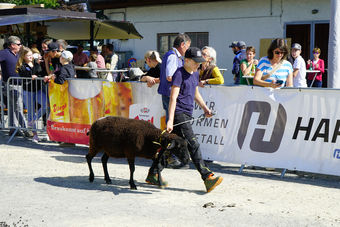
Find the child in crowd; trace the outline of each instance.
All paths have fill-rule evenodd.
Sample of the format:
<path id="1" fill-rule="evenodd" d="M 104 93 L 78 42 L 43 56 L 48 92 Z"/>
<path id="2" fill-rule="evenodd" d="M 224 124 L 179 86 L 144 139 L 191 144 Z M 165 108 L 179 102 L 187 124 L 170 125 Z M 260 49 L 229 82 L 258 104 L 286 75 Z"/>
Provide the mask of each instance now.
<path id="1" fill-rule="evenodd" d="M 292 56 L 295 60 L 294 59 L 293 70 L 293 86 L 296 87 L 307 87 L 306 76 L 306 65 L 304 60 L 301 56 L 302 48 L 300 44 L 296 43 L 295 42 L 292 46 Z"/>
<path id="2" fill-rule="evenodd" d="M 39 77 L 43 77 L 43 72 L 41 67 L 38 61 L 34 60 L 32 50 L 26 47 L 23 47 L 20 52 L 18 61 L 16 65 L 16 70 L 20 77 L 30 78 L 32 79 L 23 79 L 23 101 L 25 106 L 28 111 L 28 127 L 36 128 L 35 121 L 39 119 L 42 115 L 46 113 L 47 107 L 47 96 L 45 92 L 42 88 L 42 81 L 34 80 Z M 36 142 L 40 141 L 36 131 L 33 131 L 33 141 Z M 40 104 L 40 109 L 38 105 L 38 104 Z M 35 109 L 37 111 L 35 114 Z"/>
<path id="3" fill-rule="evenodd" d="M 66 51 L 66 50 L 61 53 L 60 60 L 61 66 L 62 64 L 60 71 L 59 71 L 54 74 L 47 76 L 45 76 L 44 81 L 54 80 L 55 83 L 59 84 L 63 84 L 66 79 L 69 78 L 74 78 L 77 76 L 76 75 L 73 63 L 72 65 L 73 54 L 69 51 Z"/>
<path id="4" fill-rule="evenodd" d="M 96 62 L 97 58 L 97 54 L 91 54 L 90 57 L 90 61 L 87 65 L 90 69 L 89 74 L 90 78 L 98 78 L 97 72 L 94 70 L 97 69 L 97 64 Z"/>
<path id="5" fill-rule="evenodd" d="M 320 48 L 317 48 L 317 47 L 313 49 L 313 55 L 314 59 L 312 60 L 309 59 L 307 62 L 307 69 L 312 70 L 318 70 L 321 72 L 313 73 L 308 73 L 307 76 L 307 83 L 308 87 L 322 87 L 322 74 L 323 74 L 325 70 L 324 65 L 324 60 L 320 59 L 319 57 L 321 52 Z"/>
<path id="6" fill-rule="evenodd" d="M 169 107 L 169 119 L 167 123 L 167 132 L 173 132 L 187 141 L 188 145 L 188 149 L 192 160 L 196 168 L 200 173 L 206 187 L 207 192 L 211 191 L 222 182 L 223 178 L 219 176 L 215 177 L 211 170 L 207 166 L 205 162 L 203 161 L 199 143 L 192 129 L 191 121 L 194 105 L 194 100 L 203 110 L 206 117 L 212 117 L 212 112 L 206 105 L 198 90 L 199 80 L 199 74 L 197 70 L 202 62 L 205 62 L 200 49 L 195 47 L 190 47 L 185 53 L 185 59 L 184 66 L 177 69 L 172 78 L 172 82 Z M 150 168 L 149 173 L 145 181 L 150 184 L 158 184 L 157 174 L 156 174 L 155 169 Z"/>

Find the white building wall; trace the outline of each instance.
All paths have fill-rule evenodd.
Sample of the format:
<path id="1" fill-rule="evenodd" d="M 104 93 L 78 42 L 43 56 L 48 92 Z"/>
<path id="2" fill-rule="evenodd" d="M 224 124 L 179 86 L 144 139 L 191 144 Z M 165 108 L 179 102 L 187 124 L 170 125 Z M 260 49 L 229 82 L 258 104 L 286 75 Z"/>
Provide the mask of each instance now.
<path id="1" fill-rule="evenodd" d="M 232 83 L 231 67 L 234 55 L 229 47 L 230 43 L 235 40 L 244 40 L 246 44 L 255 46 L 256 50 L 259 50 L 261 38 L 272 38 L 283 37 L 284 33 L 284 24 L 288 22 L 311 21 L 329 20 L 330 14 L 330 0 L 247 0 L 243 1 L 233 1 L 202 3 L 195 3 L 166 5 L 143 7 L 134 7 L 123 9 L 108 10 L 104 13 L 114 20 L 123 20 L 123 14 L 116 12 L 126 12 L 126 20 L 133 22 L 136 28 L 144 38 L 140 40 L 114 41 L 118 51 L 125 51 L 129 50 L 133 51 L 133 58 L 142 59 L 146 51 L 150 49 L 157 49 L 157 33 L 198 32 L 209 32 L 209 45 L 213 47 L 217 50 L 217 65 L 221 68 L 226 68 L 229 70 L 224 74 L 226 81 L 226 85 Z M 314 9 L 320 10 L 317 14 L 310 13 Z"/>

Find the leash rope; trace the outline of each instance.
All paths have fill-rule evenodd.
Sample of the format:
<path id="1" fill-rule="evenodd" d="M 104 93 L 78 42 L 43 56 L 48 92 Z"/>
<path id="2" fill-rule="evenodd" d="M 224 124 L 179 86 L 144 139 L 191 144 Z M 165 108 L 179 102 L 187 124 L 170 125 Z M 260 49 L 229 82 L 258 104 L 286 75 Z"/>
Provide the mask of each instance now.
<path id="1" fill-rule="evenodd" d="M 206 118 L 205 115 L 206 114 L 203 114 L 198 117 L 193 119 L 192 119 L 182 122 L 178 123 L 172 126 L 175 127 L 185 123 L 191 122 L 202 119 Z M 212 111 L 212 116 L 216 115 L 217 112 L 216 111 Z"/>

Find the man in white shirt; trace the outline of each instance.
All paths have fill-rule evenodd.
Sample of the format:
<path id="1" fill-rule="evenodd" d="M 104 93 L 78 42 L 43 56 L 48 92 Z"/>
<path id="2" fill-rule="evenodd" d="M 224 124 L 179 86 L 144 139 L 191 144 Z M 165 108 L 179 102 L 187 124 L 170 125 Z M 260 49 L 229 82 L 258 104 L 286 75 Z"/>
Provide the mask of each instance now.
<path id="1" fill-rule="evenodd" d="M 292 56 L 295 60 L 294 59 L 293 70 L 293 86 L 296 87 L 307 87 L 306 78 L 306 65 L 304 59 L 300 56 L 302 51 L 302 48 L 300 44 L 296 43 L 295 42 L 292 46 Z"/>

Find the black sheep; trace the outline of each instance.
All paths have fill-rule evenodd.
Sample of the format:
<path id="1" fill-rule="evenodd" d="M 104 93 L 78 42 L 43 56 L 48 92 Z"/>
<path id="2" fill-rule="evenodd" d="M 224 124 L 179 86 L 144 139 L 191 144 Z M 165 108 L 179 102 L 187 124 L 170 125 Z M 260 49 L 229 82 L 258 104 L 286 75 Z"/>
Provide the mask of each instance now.
<path id="1" fill-rule="evenodd" d="M 156 167 L 163 156 L 167 153 L 168 155 L 173 154 L 179 158 L 184 164 L 188 163 L 189 157 L 186 141 L 177 135 L 168 133 L 157 128 L 152 124 L 146 121 L 117 117 L 110 116 L 99 119 L 93 123 L 89 132 L 89 152 L 86 157 L 90 172 L 89 181 L 93 183 L 94 177 L 91 162 L 93 158 L 98 152 L 103 151 L 104 153 L 101 159 L 104 171 L 105 179 L 106 183 L 110 184 L 111 182 L 107 169 L 107 162 L 109 157 L 121 158 L 126 157 L 128 161 L 130 170 L 130 178 L 129 183 L 131 189 L 137 189 L 133 179 L 133 175 L 135 168 L 134 162 L 136 157 L 141 157 L 154 160 L 152 168 Z M 159 186 L 162 186 L 161 174 L 158 170 L 158 176 Z"/>

